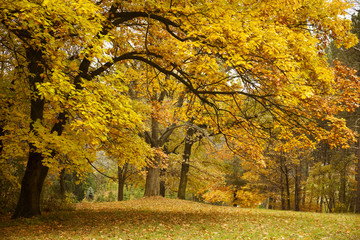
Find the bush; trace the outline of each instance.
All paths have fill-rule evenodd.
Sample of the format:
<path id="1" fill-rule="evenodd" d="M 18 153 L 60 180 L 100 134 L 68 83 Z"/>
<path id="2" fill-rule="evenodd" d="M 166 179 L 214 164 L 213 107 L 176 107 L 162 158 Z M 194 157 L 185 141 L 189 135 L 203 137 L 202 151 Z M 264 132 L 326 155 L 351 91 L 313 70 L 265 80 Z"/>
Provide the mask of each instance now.
<path id="1" fill-rule="evenodd" d="M 47 197 L 42 199 L 41 205 L 42 207 L 42 211 L 48 212 L 59 211 L 70 210 L 73 208 L 72 207 L 71 203 L 74 202 L 75 196 L 72 194 L 66 194 L 64 199 L 58 198 L 54 195 L 51 195 Z"/>

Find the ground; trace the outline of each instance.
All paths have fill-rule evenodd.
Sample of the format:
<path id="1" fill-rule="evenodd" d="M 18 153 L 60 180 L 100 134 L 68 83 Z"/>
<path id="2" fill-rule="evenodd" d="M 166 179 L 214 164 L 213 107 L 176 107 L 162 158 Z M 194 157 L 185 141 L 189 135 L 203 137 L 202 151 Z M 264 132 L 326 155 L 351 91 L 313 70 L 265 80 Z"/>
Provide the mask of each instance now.
<path id="1" fill-rule="evenodd" d="M 1 216 L 0 221 L 0 239 L 355 239 L 360 239 L 360 216 L 353 214 L 328 214 L 256 209 L 245 209 L 232 207 L 216 206 L 182 200 L 159 198 L 144 198 L 136 200 L 120 202 L 96 203 L 85 203 L 73 204 L 71 209 L 43 214 L 43 216 L 29 219 L 10 220 L 10 216 Z"/>

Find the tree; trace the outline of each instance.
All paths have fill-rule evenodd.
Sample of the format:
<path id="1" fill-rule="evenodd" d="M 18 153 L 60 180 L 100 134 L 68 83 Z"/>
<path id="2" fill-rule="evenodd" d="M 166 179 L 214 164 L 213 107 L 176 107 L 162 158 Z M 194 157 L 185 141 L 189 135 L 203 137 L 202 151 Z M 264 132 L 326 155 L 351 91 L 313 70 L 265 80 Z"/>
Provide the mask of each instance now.
<path id="1" fill-rule="evenodd" d="M 190 166 L 190 158 L 192 150 L 193 145 L 202 138 L 204 134 L 201 132 L 203 131 L 200 127 L 193 124 L 193 120 L 190 120 L 188 128 L 187 126 L 186 135 L 184 141 L 184 146 L 183 157 L 182 155 L 183 160 L 181 164 L 180 179 L 178 193 L 178 198 L 181 199 L 185 199 L 188 175 L 189 170 Z"/>
<path id="2" fill-rule="evenodd" d="M 345 79 L 334 80 L 333 70 L 326 62 L 323 50 L 331 37 L 337 43 L 349 47 L 355 43 L 355 36 L 349 33 L 351 24 L 349 20 L 337 17 L 349 6 L 343 1 L 290 2 L 280 1 L 260 2 L 248 0 L 241 3 L 222 0 L 209 2 L 203 1 L 178 2 L 168 1 L 153 2 L 143 1 L 104 1 L 88 0 L 77 2 L 55 0 L 39 2 L 18 0 L 11 3 L 1 0 L 1 29 L 19 42 L 19 51 L 11 51 L 12 57 L 21 52 L 21 57 L 14 65 L 25 65 L 27 70 L 24 75 L 31 93 L 30 98 L 29 156 L 18 205 L 14 217 L 40 215 L 39 201 L 41 189 L 49 167 L 57 166 L 57 154 L 72 152 L 75 157 L 71 160 L 79 166 L 95 160 L 94 156 L 99 147 L 110 145 L 109 138 L 112 130 L 124 130 L 117 133 L 122 137 L 131 132 L 141 132 L 143 127 L 142 118 L 134 112 L 126 95 L 126 82 L 141 77 L 142 72 L 136 73 L 133 79 L 123 78 L 122 73 L 111 71 L 125 62 L 135 64 L 140 62 L 157 71 L 159 75 L 168 76 L 169 80 L 183 84 L 190 97 L 196 98 L 199 104 L 207 113 L 207 125 L 227 136 L 228 144 L 238 153 L 257 154 L 267 134 L 258 115 L 242 111 L 244 100 L 249 98 L 262 108 L 262 113 L 270 116 L 285 138 L 311 136 L 315 139 L 327 139 L 331 144 L 338 145 L 354 138 L 354 133 L 346 128 L 345 122 L 335 117 L 344 102 L 350 111 L 356 103 L 353 99 L 342 100 L 333 86 L 340 87 Z M 311 119 L 324 118 L 328 120 L 329 130 L 320 127 Z M 344 88 L 340 88 L 346 94 L 350 92 Z M 158 125 L 153 120 L 153 125 L 156 130 Z M 292 134 L 294 126 L 298 135 Z M 154 132 L 153 139 L 157 139 L 158 134 Z M 352 92 L 358 92 L 358 88 L 352 88 Z"/>

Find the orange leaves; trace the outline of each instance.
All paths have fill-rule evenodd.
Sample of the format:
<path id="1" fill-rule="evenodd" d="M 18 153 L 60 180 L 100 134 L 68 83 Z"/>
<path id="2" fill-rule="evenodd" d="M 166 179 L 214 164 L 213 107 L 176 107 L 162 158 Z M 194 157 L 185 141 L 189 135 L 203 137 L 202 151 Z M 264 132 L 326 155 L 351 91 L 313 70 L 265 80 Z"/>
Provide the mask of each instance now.
<path id="1" fill-rule="evenodd" d="M 336 89 L 338 94 L 337 99 L 337 104 L 344 109 L 340 109 L 352 112 L 359 106 L 360 98 L 360 78 L 356 75 L 356 71 L 347 67 L 343 65 L 339 62 L 335 60 L 335 84 L 334 89 Z"/>

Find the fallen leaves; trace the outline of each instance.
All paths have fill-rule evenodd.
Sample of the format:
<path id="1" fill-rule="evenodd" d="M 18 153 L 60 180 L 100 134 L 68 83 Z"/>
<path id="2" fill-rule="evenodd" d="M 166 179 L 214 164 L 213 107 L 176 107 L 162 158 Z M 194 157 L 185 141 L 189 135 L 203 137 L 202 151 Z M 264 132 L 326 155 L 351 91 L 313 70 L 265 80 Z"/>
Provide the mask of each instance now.
<path id="1" fill-rule="evenodd" d="M 181 200 L 153 197 L 129 201 L 101 203 L 84 203 L 74 204 L 74 210 L 55 213 L 49 213 L 38 218 L 12 220 L 8 217 L 1 217 L 0 230 L 3 239 L 118 239 L 259 239 L 360 239 L 360 216 L 351 214 L 326 214 L 254 209 L 246 209 L 211 205 Z"/>

